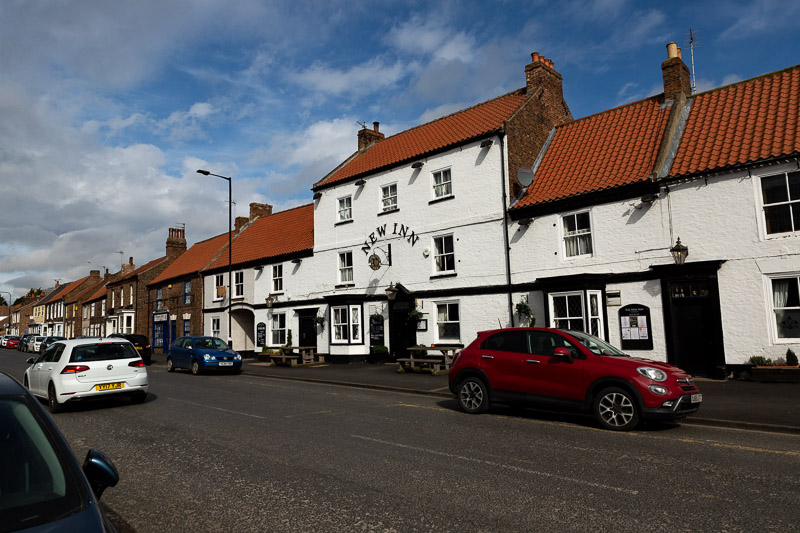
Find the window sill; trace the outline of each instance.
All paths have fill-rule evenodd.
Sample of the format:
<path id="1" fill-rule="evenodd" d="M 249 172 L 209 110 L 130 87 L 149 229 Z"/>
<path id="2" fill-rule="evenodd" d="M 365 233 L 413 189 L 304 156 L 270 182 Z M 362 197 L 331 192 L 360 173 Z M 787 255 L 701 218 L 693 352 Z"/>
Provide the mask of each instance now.
<path id="1" fill-rule="evenodd" d="M 354 222 L 354 219 L 350 219 L 336 222 L 333 226 L 337 226 L 349 224 Z"/>
<path id="2" fill-rule="evenodd" d="M 450 195 L 441 197 L 433 199 L 429 201 L 429 205 L 432 204 L 454 199 L 456 197 L 452 194 Z"/>
<path id="3" fill-rule="evenodd" d="M 351 288 L 355 287 L 355 284 L 353 283 L 346 283 L 342 284 L 338 284 L 333 287 L 336 289 Z"/>
<path id="4" fill-rule="evenodd" d="M 279 296 L 284 294 L 284 291 L 280 290 L 282 291 L 277 291 L 271 292 L 270 291 L 269 296 Z"/>
<path id="5" fill-rule="evenodd" d="M 377 216 L 382 216 L 392 214 L 398 212 L 399 212 L 399 208 L 395 208 L 393 209 L 387 210 L 379 212 Z"/>
<path id="6" fill-rule="evenodd" d="M 431 279 L 448 278 L 457 276 L 457 272 L 447 272 L 443 273 L 439 273 L 431 275 L 430 278 Z"/>

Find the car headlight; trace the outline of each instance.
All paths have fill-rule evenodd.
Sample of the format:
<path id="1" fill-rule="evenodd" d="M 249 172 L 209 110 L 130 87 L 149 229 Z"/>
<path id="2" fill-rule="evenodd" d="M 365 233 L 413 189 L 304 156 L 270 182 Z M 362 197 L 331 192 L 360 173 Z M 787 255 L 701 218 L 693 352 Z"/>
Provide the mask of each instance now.
<path id="1" fill-rule="evenodd" d="M 205 354 L 204 357 L 205 360 L 207 361 L 211 359 L 211 356 L 209 354 Z"/>
<path id="2" fill-rule="evenodd" d="M 235 360 L 240 360 L 242 359 L 240 354 L 237 353 L 235 356 Z"/>
<path id="3" fill-rule="evenodd" d="M 651 367 L 640 367 L 636 369 L 640 374 L 654 381 L 658 382 L 662 382 L 666 381 L 667 377 L 666 373 L 661 370 Z"/>

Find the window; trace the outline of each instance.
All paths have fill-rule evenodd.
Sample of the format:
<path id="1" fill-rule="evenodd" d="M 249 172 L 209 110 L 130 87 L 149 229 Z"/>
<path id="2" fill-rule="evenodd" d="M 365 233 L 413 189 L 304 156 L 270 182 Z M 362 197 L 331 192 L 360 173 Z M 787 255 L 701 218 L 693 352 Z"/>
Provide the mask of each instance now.
<path id="1" fill-rule="evenodd" d="M 761 178 L 761 187 L 766 231 L 767 235 L 796 232 L 800 231 L 800 170 Z"/>
<path id="2" fill-rule="evenodd" d="M 352 252 L 344 252 L 339 254 L 339 284 L 353 284 L 353 259 Z"/>
<path id="3" fill-rule="evenodd" d="M 190 318 L 184 318 L 183 321 L 183 336 L 190 336 L 191 334 L 191 322 Z"/>
<path id="4" fill-rule="evenodd" d="M 587 291 L 589 302 L 588 308 L 589 328 L 588 333 L 600 338 L 605 338 L 604 332 L 603 319 L 601 311 L 601 291 Z"/>
<path id="5" fill-rule="evenodd" d="M 191 304 L 191 281 L 185 281 L 184 284 L 184 296 L 183 301 L 184 305 L 188 305 Z"/>
<path id="6" fill-rule="evenodd" d="M 450 169 L 442 169 L 444 170 L 437 171 L 433 173 L 433 186 L 434 198 L 440 198 L 452 196 L 452 190 L 451 173 Z"/>
<path id="7" fill-rule="evenodd" d="M 244 271 L 239 271 L 234 273 L 234 297 L 239 298 L 244 297 Z"/>
<path id="8" fill-rule="evenodd" d="M 112 290 L 111 293 L 111 308 L 113 309 L 115 306 L 115 291 Z"/>
<path id="9" fill-rule="evenodd" d="M 272 335 L 272 345 L 282 345 L 286 344 L 286 313 L 272 314 L 272 325 L 271 329 Z"/>
<path id="10" fill-rule="evenodd" d="M 132 283 L 129 287 L 129 305 L 132 306 L 133 306 L 134 300 L 134 287 Z"/>
<path id="11" fill-rule="evenodd" d="M 591 232 L 589 212 L 578 213 L 562 216 L 563 226 L 563 233 L 565 253 L 565 257 L 572 257 L 587 256 L 592 254 L 592 247 Z"/>
<path id="12" fill-rule="evenodd" d="M 88 306 L 84 305 L 83 308 L 82 318 L 85 320 L 86 319 L 88 319 Z"/>
<path id="13" fill-rule="evenodd" d="M 163 308 L 162 293 L 162 288 L 158 288 L 156 291 L 156 310 L 162 310 Z"/>
<path id="14" fill-rule="evenodd" d="M 101 316 L 105 316 L 106 314 L 106 302 L 107 301 L 103 300 L 101 302 Z"/>
<path id="15" fill-rule="evenodd" d="M 337 344 L 358 344 L 362 343 L 361 317 L 361 307 L 357 305 L 331 307 L 332 325 L 332 332 L 333 336 L 332 343 Z"/>
<path id="16" fill-rule="evenodd" d="M 225 293 L 224 282 L 224 278 L 223 274 L 216 274 L 215 277 L 215 285 L 214 300 L 220 300 L 224 298 Z"/>
<path id="17" fill-rule="evenodd" d="M 550 294 L 551 314 L 552 327 L 563 329 L 572 329 L 581 331 L 585 331 L 584 323 L 583 292 L 574 292 L 576 293 Z"/>
<path id="18" fill-rule="evenodd" d="M 382 187 L 382 211 L 385 212 L 396 210 L 398 208 L 397 201 L 397 184 L 391 184 Z"/>
<path id="19" fill-rule="evenodd" d="M 90 317 L 95 317 L 95 303 L 91 303 L 90 306 Z"/>
<path id="20" fill-rule="evenodd" d="M 272 279 L 273 281 L 272 292 L 283 292 L 283 283 L 282 264 L 280 265 L 273 265 L 272 270 Z"/>
<path id="21" fill-rule="evenodd" d="M 453 302 L 451 303 L 440 303 L 436 304 L 437 308 L 437 315 L 436 319 L 437 323 L 437 342 L 442 342 L 447 341 L 456 342 L 460 342 L 460 328 L 459 307 L 458 303 Z"/>
<path id="22" fill-rule="evenodd" d="M 125 318 L 124 333 L 128 334 L 132 334 L 133 332 L 133 317 L 131 314 L 127 314 Z"/>
<path id="23" fill-rule="evenodd" d="M 338 216 L 337 221 L 340 222 L 348 221 L 352 219 L 352 200 L 351 196 L 346 196 L 348 197 L 339 198 L 338 203 Z"/>
<path id="24" fill-rule="evenodd" d="M 483 342 L 481 348 L 487 350 L 493 350 L 520 353 L 529 353 L 527 330 L 510 330 L 500 332 L 489 337 Z"/>
<path id="25" fill-rule="evenodd" d="M 212 336 L 215 337 L 219 337 L 220 335 L 220 319 L 218 318 L 212 318 L 211 322 Z"/>
<path id="26" fill-rule="evenodd" d="M 453 235 L 447 235 L 434 238 L 434 260 L 435 272 L 439 273 L 455 271 L 455 261 L 453 239 Z"/>
<path id="27" fill-rule="evenodd" d="M 775 329 L 778 339 L 795 339 L 800 338 L 800 277 L 794 276 L 786 278 L 775 278 L 771 279 L 772 298 L 772 305 L 775 318 Z"/>

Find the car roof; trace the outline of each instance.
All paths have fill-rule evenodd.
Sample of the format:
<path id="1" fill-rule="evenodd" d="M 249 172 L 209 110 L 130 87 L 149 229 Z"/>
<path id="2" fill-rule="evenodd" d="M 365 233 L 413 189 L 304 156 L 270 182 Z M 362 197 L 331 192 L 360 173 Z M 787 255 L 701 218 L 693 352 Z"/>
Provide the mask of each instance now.
<path id="1" fill-rule="evenodd" d="M 102 342 L 105 343 L 126 343 L 130 342 L 123 338 L 99 337 L 85 337 L 83 338 L 79 338 L 57 341 L 58 343 L 63 344 L 67 347 L 80 346 Z"/>
<path id="2" fill-rule="evenodd" d="M 25 393 L 25 390 L 17 380 L 5 373 L 0 371 L 0 395 L 11 396 L 21 395 Z"/>

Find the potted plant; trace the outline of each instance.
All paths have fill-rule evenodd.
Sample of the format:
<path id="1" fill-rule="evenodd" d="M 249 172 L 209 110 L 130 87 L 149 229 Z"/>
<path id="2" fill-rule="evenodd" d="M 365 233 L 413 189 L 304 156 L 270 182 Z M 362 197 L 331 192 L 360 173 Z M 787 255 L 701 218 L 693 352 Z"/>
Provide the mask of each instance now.
<path id="1" fill-rule="evenodd" d="M 418 321 L 422 319 L 423 313 L 416 308 L 414 308 L 409 312 L 408 317 L 408 321 L 415 323 L 420 322 Z"/>
<path id="2" fill-rule="evenodd" d="M 314 319 L 315 325 L 321 328 L 323 330 L 326 322 L 326 317 L 323 315 L 318 315 L 314 317 Z"/>
<path id="3" fill-rule="evenodd" d="M 520 300 L 515 307 L 515 313 L 518 317 L 521 325 L 524 322 L 528 322 L 528 325 L 532 327 L 535 325 L 535 317 L 533 317 L 532 311 L 530 307 L 526 301 Z"/>
<path id="4" fill-rule="evenodd" d="M 385 320 L 383 314 L 379 313 L 374 313 L 370 315 L 370 319 L 373 321 L 377 321 L 384 322 Z"/>
<path id="5" fill-rule="evenodd" d="M 388 347 L 384 345 L 374 345 L 370 347 L 370 351 L 369 358 L 368 362 L 373 363 L 383 363 L 388 360 L 389 352 Z"/>
<path id="6" fill-rule="evenodd" d="M 787 349 L 786 358 L 779 358 L 774 361 L 770 358 L 762 356 L 752 356 L 748 362 L 753 365 L 750 370 L 753 380 L 761 382 L 789 382 L 796 383 L 800 382 L 800 366 L 798 366 L 797 356 L 791 349 Z"/>

